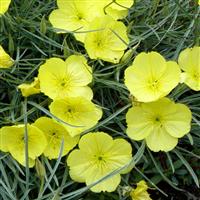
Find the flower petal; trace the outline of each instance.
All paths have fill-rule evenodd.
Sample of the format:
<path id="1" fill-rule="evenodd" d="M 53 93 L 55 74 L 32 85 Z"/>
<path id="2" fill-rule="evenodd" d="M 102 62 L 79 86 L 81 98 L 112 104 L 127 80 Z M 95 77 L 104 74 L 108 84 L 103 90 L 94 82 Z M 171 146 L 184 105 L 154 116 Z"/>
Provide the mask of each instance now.
<path id="1" fill-rule="evenodd" d="M 149 115 L 146 114 L 142 108 L 143 107 L 133 107 L 129 109 L 126 115 L 127 129 L 127 135 L 131 138 L 135 140 L 141 140 L 148 136 L 153 130 L 153 125 L 149 119 Z"/>
<path id="2" fill-rule="evenodd" d="M 160 128 L 156 130 L 158 131 L 153 132 L 148 136 L 145 138 L 147 146 L 151 149 L 149 150 L 155 151 L 153 152 L 163 151 L 167 152 L 171 150 L 177 145 L 178 141 L 178 139 L 173 137 L 170 135 L 168 133 L 165 129 L 160 129 Z"/>
<path id="3" fill-rule="evenodd" d="M 190 131 L 191 127 L 192 114 L 189 108 L 186 106 L 182 104 L 174 104 L 174 112 L 166 116 L 164 126 L 167 132 L 172 136 L 176 138 L 180 138 L 182 137 Z"/>

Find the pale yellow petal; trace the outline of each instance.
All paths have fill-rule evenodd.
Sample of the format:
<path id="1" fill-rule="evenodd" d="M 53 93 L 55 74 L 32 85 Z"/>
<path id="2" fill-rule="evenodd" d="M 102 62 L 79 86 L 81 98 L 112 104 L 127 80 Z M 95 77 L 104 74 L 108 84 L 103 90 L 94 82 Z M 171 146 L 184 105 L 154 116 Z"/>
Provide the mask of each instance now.
<path id="1" fill-rule="evenodd" d="M 2 46 L 0 46 L 0 68 L 10 68 L 14 63 L 13 59 L 5 52 Z"/>
<path id="2" fill-rule="evenodd" d="M 152 122 L 149 119 L 149 115 L 141 108 L 143 107 L 133 107 L 129 109 L 126 115 L 127 129 L 127 131 L 126 132 L 129 137 L 135 140 L 141 140 L 148 136 L 153 130 L 154 129 L 153 126 Z"/>
<path id="3" fill-rule="evenodd" d="M 0 0 L 0 15 L 5 13 L 8 9 L 11 2 L 11 0 Z"/>
<path id="4" fill-rule="evenodd" d="M 189 73 L 195 71 L 196 71 L 200 72 L 200 47 L 197 46 L 192 48 L 187 48 L 180 53 L 178 60 L 179 66 L 180 64 L 181 69 Z"/>
<path id="5" fill-rule="evenodd" d="M 87 61 L 85 57 L 82 56 L 72 55 L 68 57 L 65 62 L 66 62 L 67 69 L 66 67 L 66 73 L 71 75 L 72 76 L 71 81 L 73 82 L 72 85 L 75 86 L 85 86 L 91 82 L 92 80 L 92 71 L 91 67 L 87 65 Z"/>
<path id="6" fill-rule="evenodd" d="M 90 158 L 87 153 L 84 152 L 76 149 L 77 150 L 72 151 L 69 155 L 67 159 L 67 164 L 70 168 L 70 169 L 69 173 L 71 178 L 75 181 L 80 182 L 85 182 L 86 178 L 87 170 L 89 170 L 91 166 Z"/>
<path id="7" fill-rule="evenodd" d="M 156 152 L 160 151 L 164 151 L 167 152 L 172 150 L 173 149 L 174 149 L 178 142 L 178 139 L 169 135 L 169 133 L 164 129 L 158 128 L 160 129 L 158 129 L 150 134 L 150 135 L 145 138 L 147 146 L 148 146 L 150 150 Z"/>
<path id="8" fill-rule="evenodd" d="M 62 156 L 66 155 L 74 146 L 78 143 L 79 137 L 74 137 L 72 138 L 67 131 L 63 126 L 61 123 L 57 122 L 52 119 L 45 117 L 40 117 L 35 121 L 33 125 L 37 127 L 41 130 L 42 130 L 45 135 L 47 139 L 47 145 L 44 151 L 44 155 L 48 157 L 50 159 L 54 159 L 58 158 L 60 152 L 62 141 L 63 143 L 63 149 Z"/>
<path id="9" fill-rule="evenodd" d="M 94 133 L 89 133 L 85 135 L 81 138 L 79 143 L 79 147 L 81 150 L 90 154 L 92 154 L 99 151 L 104 152 L 108 151 L 112 146 L 113 145 L 113 141 L 112 137 L 107 134 L 106 134 L 102 132 L 96 132 Z"/>
<path id="10" fill-rule="evenodd" d="M 115 175 L 113 177 L 113 175 L 105 180 L 104 180 L 91 188 L 91 191 L 98 193 L 102 191 L 105 192 L 112 192 L 116 190 L 121 180 L 121 178 L 119 174 L 117 174 Z M 102 174 L 99 174 L 97 172 L 94 176 L 90 176 L 86 178 L 86 184 L 89 185 L 95 182 L 101 178 L 103 178 Z"/>
<path id="11" fill-rule="evenodd" d="M 166 116 L 164 120 L 165 120 L 164 126 L 167 132 L 172 136 L 176 138 L 180 138 L 182 137 L 190 131 L 191 127 L 192 114 L 189 108 L 186 106 L 182 104 L 174 104 L 174 112 Z"/>

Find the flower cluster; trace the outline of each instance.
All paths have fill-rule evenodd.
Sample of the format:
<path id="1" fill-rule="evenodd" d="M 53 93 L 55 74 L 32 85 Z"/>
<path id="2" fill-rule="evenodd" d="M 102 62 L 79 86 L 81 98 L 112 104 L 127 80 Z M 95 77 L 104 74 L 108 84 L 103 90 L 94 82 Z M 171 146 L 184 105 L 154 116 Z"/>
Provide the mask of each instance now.
<path id="1" fill-rule="evenodd" d="M 67 155 L 66 163 L 69 168 L 69 175 L 74 181 L 84 183 L 94 192 L 113 192 L 121 182 L 121 175 L 131 170 L 130 163 L 132 163 L 132 146 L 125 138 L 114 138 L 106 132 L 91 132 L 103 116 L 102 107 L 93 102 L 93 91 L 91 87 L 93 81 L 93 70 L 84 54 L 69 55 L 65 60 L 57 57 L 51 57 L 39 66 L 38 74 L 31 83 L 21 83 L 17 88 L 26 99 L 33 95 L 42 95 L 49 99 L 46 112 L 48 116 L 41 116 L 30 123 L 24 123 L 1 127 L 0 132 L 0 150 L 9 153 L 23 166 L 33 167 L 37 158 L 42 155 L 50 159 L 56 159 Z M 155 152 L 172 150 L 178 143 L 178 139 L 189 133 L 191 126 L 192 114 L 188 106 L 174 101 L 168 96 L 175 87 L 184 83 L 194 91 L 200 91 L 200 47 L 196 46 L 182 51 L 179 56 L 178 62 L 166 60 L 163 56 L 156 52 L 141 52 L 135 58 L 131 66 L 125 68 L 124 83 L 136 101 L 126 114 L 127 128 L 126 132 L 130 139 L 137 141 L 145 140 L 149 149 Z M 57 33 L 73 33 L 76 39 L 82 42 L 90 59 L 101 59 L 108 62 L 119 63 L 129 42 L 127 28 L 123 22 L 119 20 L 127 16 L 128 10 L 134 2 L 133 0 L 117 0 L 110 2 L 110 0 L 93 1 L 85 0 L 57 0 L 57 9 L 50 14 L 49 19 Z M 142 200 L 146 199 L 152 200 L 147 192 L 148 186 L 142 181 L 137 184 L 137 188 L 131 191 L 130 196 L 134 199 Z M 9 68 L 16 62 L 0 47 L 0 68 Z M 0 8 L 0 15 L 5 14 L 11 1 L 4 1 Z"/>
<path id="2" fill-rule="evenodd" d="M 98 121 L 102 116 L 102 112 L 101 108 L 94 104 L 91 100 L 93 97 L 93 93 L 91 89 L 88 85 L 92 80 L 92 71 L 91 67 L 87 65 L 87 60 L 82 56 L 70 55 L 65 62 L 64 60 L 57 58 L 49 58 L 44 64 L 40 66 L 38 75 L 31 84 L 23 83 L 17 87 L 21 90 L 23 96 L 25 97 L 42 92 L 53 100 L 49 106 L 50 112 L 57 118 L 59 118 L 60 121 L 46 117 L 41 117 L 31 124 L 26 131 L 25 130 L 25 125 L 20 125 L 8 127 L 3 127 L 1 130 L 1 144 L 3 144 L 0 148 L 3 152 L 8 152 L 20 163 L 25 166 L 26 163 L 25 148 L 26 141 L 28 141 L 29 166 L 33 167 L 35 162 L 35 158 L 43 154 L 50 159 L 54 159 L 58 158 L 62 142 L 63 142 L 63 147 L 62 156 L 66 155 L 78 142 L 81 133 L 86 130 L 96 125 Z M 25 131 L 28 134 L 27 139 L 25 136 Z M 10 136 L 16 132 L 15 137 Z M 20 142 L 20 148 L 17 148 Z"/>
<path id="3" fill-rule="evenodd" d="M 83 1 L 75 0 L 57 0 L 58 9 L 55 10 L 50 14 L 49 19 L 51 23 L 58 33 L 73 32 L 77 40 L 83 42 L 88 54 L 91 59 L 102 59 L 102 60 L 114 63 L 118 63 L 127 47 L 129 40 L 127 34 L 127 28 L 122 22 L 117 20 L 125 17 L 128 13 L 128 8 L 130 8 L 134 2 L 133 0 L 118 0 L 111 2 L 109 0 L 95 1 L 81 0 Z"/>
<path id="4" fill-rule="evenodd" d="M 176 103 L 165 97 L 181 82 L 185 83 L 194 90 L 200 90 L 199 86 L 200 82 L 200 47 L 196 47 L 182 51 L 178 60 L 179 65 L 173 61 L 166 61 L 161 55 L 156 52 L 144 53 L 143 52 L 137 55 L 131 66 L 126 69 L 125 74 L 125 84 L 135 98 L 141 103 L 130 108 L 127 113 L 126 117 L 127 127 L 128 125 L 127 132 L 128 136 L 134 140 L 141 140 L 145 139 L 147 146 L 153 151 L 170 151 L 178 144 L 178 138 L 182 137 L 190 131 L 191 127 L 192 114 L 189 108 L 185 105 L 178 103 Z M 185 72 L 181 73 L 181 68 Z"/>

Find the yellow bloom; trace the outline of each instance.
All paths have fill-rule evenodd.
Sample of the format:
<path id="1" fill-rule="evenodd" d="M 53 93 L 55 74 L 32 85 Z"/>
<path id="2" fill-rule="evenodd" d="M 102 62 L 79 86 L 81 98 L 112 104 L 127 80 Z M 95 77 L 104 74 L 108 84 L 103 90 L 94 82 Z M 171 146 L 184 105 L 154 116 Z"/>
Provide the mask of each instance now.
<path id="1" fill-rule="evenodd" d="M 9 152 L 13 157 L 15 159 L 21 164 L 25 167 L 25 126 L 23 125 L 18 125 L 14 126 L 6 126 L 2 128 L 1 129 L 0 134 L 1 132 L 1 142 L 3 145 L 2 151 Z M 46 138 L 43 132 L 39 129 L 38 128 L 28 124 L 27 126 L 28 130 L 28 151 L 29 163 L 29 167 L 33 167 L 35 163 L 35 159 L 42 154 L 47 144 Z"/>
<path id="2" fill-rule="evenodd" d="M 11 2 L 11 0 L 0 0 L 0 15 L 4 14 L 8 9 Z"/>
<path id="3" fill-rule="evenodd" d="M 6 53 L 2 47 L 1 45 L 0 48 L 0 68 L 7 68 L 11 67 L 14 63 L 13 59 Z"/>
<path id="4" fill-rule="evenodd" d="M 66 1 L 61 0 L 57 0 L 58 9 L 55 10 L 50 14 L 49 19 L 54 28 L 60 29 L 62 30 L 58 30 L 58 33 L 62 33 L 68 31 L 79 31 L 81 32 L 88 31 L 88 26 L 89 24 L 95 17 L 104 15 L 104 14 L 101 1 L 87 0 L 64 0 Z M 84 42 L 85 33 L 76 33 L 75 35 L 76 39 L 80 40 L 80 41 Z"/>
<path id="5" fill-rule="evenodd" d="M 62 120 L 67 123 L 76 126 L 80 126 L 78 127 L 71 127 L 73 126 L 64 125 L 67 130 L 72 137 L 76 136 L 74 135 L 79 135 L 82 131 L 86 130 L 94 126 L 98 123 L 98 121 L 102 116 L 102 110 L 90 101 L 82 97 L 77 97 L 73 98 L 67 98 L 63 99 L 55 100 L 50 104 L 49 109 L 50 107 L 50 112 Z"/>
<path id="6" fill-rule="evenodd" d="M 54 159 L 58 158 L 62 142 L 63 141 L 64 142 L 62 156 L 66 155 L 78 142 L 79 137 L 74 137 L 72 138 L 67 131 L 60 123 L 55 121 L 52 119 L 45 117 L 39 117 L 41 118 L 37 119 L 33 125 L 39 128 L 39 129 L 43 131 L 47 139 L 47 146 L 44 151 L 44 155 L 50 159 Z"/>
<path id="7" fill-rule="evenodd" d="M 118 63 L 120 59 L 123 55 L 124 51 L 127 47 L 128 46 L 124 43 L 128 43 L 129 41 L 127 34 L 127 29 L 125 25 L 121 22 L 115 20 L 108 16 L 103 16 L 105 17 L 97 18 L 91 22 L 89 28 L 92 30 L 97 30 L 92 32 L 88 32 L 85 37 L 85 47 L 88 53 L 90 58 L 95 59 L 101 59 L 109 62 Z"/>
<path id="8" fill-rule="evenodd" d="M 176 62 L 170 61 L 166 62 L 164 58 L 160 54 L 156 52 L 152 52 L 148 53 L 140 53 L 135 59 L 132 65 L 126 69 L 125 74 L 125 84 L 130 91 L 132 95 L 136 97 L 139 101 L 144 102 L 148 102 L 155 101 L 169 94 L 178 84 L 180 80 L 180 76 L 181 72 L 179 67 Z"/>
<path id="9" fill-rule="evenodd" d="M 71 177 L 74 181 L 81 182 L 86 182 L 86 185 L 89 185 L 95 182 L 114 171 L 124 166 L 130 162 L 132 156 L 131 153 L 132 149 L 130 144 L 126 140 L 122 139 L 114 139 L 106 133 L 102 132 L 96 132 L 92 133 L 89 133 L 85 135 L 80 139 L 79 144 L 79 149 L 74 150 L 68 155 L 67 163 L 70 169 L 69 173 Z M 106 191 L 111 192 L 115 190 L 119 184 L 121 179 L 120 174 L 116 174 L 101 182 L 91 188 L 92 192 L 97 192 Z"/>
<path id="10" fill-rule="evenodd" d="M 128 125 L 127 132 L 128 136 L 134 140 L 141 140 L 145 139 L 148 147 L 153 151 L 157 152 L 161 150 L 166 152 L 172 150 L 176 146 L 178 142 L 178 138 L 182 137 L 190 131 L 191 125 L 191 121 L 192 115 L 190 109 L 185 105 L 178 103 L 177 104 L 167 98 L 163 98 L 155 102 L 146 103 L 142 103 L 140 106 L 136 106 L 129 109 L 126 116 L 127 127 Z"/>
<path id="11" fill-rule="evenodd" d="M 183 82 L 187 85 L 192 89 L 196 91 L 199 91 L 200 89 L 200 47 L 198 46 L 195 47 L 186 49 L 181 52 L 178 59 L 178 62 L 181 68 L 184 72 L 183 73 Z"/>
<path id="12" fill-rule="evenodd" d="M 39 79 L 36 77 L 35 77 L 33 82 L 31 83 L 24 83 L 19 85 L 18 87 L 21 91 L 22 95 L 25 97 L 27 97 L 34 94 L 40 93 L 40 86 Z"/>
<path id="13" fill-rule="evenodd" d="M 68 57 L 65 61 L 59 58 L 51 58 L 49 59 L 42 65 L 40 67 L 38 76 L 40 81 L 40 86 L 41 92 L 42 92 L 48 96 L 53 99 L 58 98 L 72 97 L 83 96 L 83 97 L 88 99 L 92 99 L 93 95 L 91 88 L 87 86 L 92 80 L 92 72 L 91 67 L 88 66 L 87 63 L 86 59 L 82 56 L 73 55 Z"/>
<path id="14" fill-rule="evenodd" d="M 106 14 L 112 17 L 117 20 L 117 19 L 121 19 L 127 16 L 128 12 L 128 8 L 129 8 L 133 5 L 134 1 L 132 0 L 117 0 L 111 4 L 109 4 L 113 1 L 109 0 L 102 0 L 105 2 L 104 9 Z"/>
<path id="15" fill-rule="evenodd" d="M 141 181 L 137 183 L 137 187 L 131 191 L 130 195 L 132 199 L 133 200 L 152 200 L 149 195 L 147 191 L 148 189 L 148 187 L 145 181 L 141 180 L 143 181 Z"/>

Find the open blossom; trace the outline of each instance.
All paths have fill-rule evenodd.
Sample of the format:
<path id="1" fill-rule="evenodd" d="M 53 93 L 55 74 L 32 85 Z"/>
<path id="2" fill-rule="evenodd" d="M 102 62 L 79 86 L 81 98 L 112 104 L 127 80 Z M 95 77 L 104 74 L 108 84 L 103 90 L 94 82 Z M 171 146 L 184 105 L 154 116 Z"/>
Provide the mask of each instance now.
<path id="1" fill-rule="evenodd" d="M 1 150 L 5 152 L 9 152 L 15 160 L 16 159 L 21 165 L 25 166 L 26 162 L 25 163 L 26 158 L 25 155 L 25 125 L 16 125 L 12 126 L 6 126 L 1 128 L 0 131 L 0 141 L 1 145 L 0 146 L 0 150 Z M 46 148 L 47 142 L 46 138 L 44 134 L 41 130 L 34 126 L 28 124 L 27 126 L 28 142 L 28 149 L 29 167 L 33 167 L 35 164 L 35 159 L 42 154 L 45 148 Z"/>
<path id="2" fill-rule="evenodd" d="M 56 117 L 71 125 L 67 125 L 63 124 L 71 136 L 73 137 L 80 134 L 82 132 L 96 125 L 101 118 L 102 116 L 102 110 L 93 103 L 90 101 L 82 97 L 77 97 L 69 98 L 70 97 L 63 99 L 57 99 L 52 102 L 49 107 L 51 113 L 55 115 Z M 72 125 L 74 126 L 69 126 Z"/>
<path id="3" fill-rule="evenodd" d="M 143 52 L 137 55 L 131 66 L 126 69 L 125 74 L 125 84 L 130 91 L 131 94 L 139 101 L 144 102 L 148 102 L 155 101 L 169 94 L 178 84 L 180 80 L 181 72 L 179 67 L 177 63 L 172 61 L 166 61 L 160 54 L 156 52 L 152 52 L 146 53 Z"/>
<path id="4" fill-rule="evenodd" d="M 54 159 L 58 158 L 61 147 L 62 142 L 63 140 L 63 151 L 61 155 L 63 156 L 67 154 L 78 142 L 79 137 L 71 137 L 67 131 L 63 126 L 62 124 L 50 118 L 46 117 L 40 117 L 31 125 L 33 125 L 37 127 L 41 130 L 42 130 L 45 135 L 47 139 L 47 145 L 44 151 L 44 155 L 50 159 Z"/>
<path id="5" fill-rule="evenodd" d="M 102 60 L 114 63 L 118 63 L 121 58 L 123 55 L 129 41 L 127 34 L 127 29 L 125 25 L 121 22 L 115 20 L 108 16 L 104 16 L 104 17 L 95 18 L 90 24 L 90 29 L 95 31 L 89 32 L 87 33 L 85 37 L 85 42 L 84 40 L 85 47 L 88 53 L 90 58 L 95 59 L 102 59 Z"/>
<path id="6" fill-rule="evenodd" d="M 132 155 L 131 153 L 132 151 L 131 145 L 124 139 L 114 139 L 106 133 L 102 132 L 91 132 L 81 137 L 79 144 L 79 148 L 72 151 L 69 155 L 67 159 L 67 164 L 70 170 L 69 173 L 71 177 L 74 181 L 80 182 L 84 182 L 88 185 L 94 183 L 105 176 L 114 171 L 121 168 L 126 165 L 131 161 Z M 94 186 L 90 189 L 94 192 L 98 192 L 105 191 L 111 192 L 115 190 L 119 184 L 121 180 L 120 172 L 117 174 L 113 175 Z"/>
<path id="7" fill-rule="evenodd" d="M 182 82 L 183 82 L 187 85 L 192 89 L 196 91 L 200 91 L 200 47 L 198 46 L 196 46 L 192 48 L 187 48 L 180 53 L 178 60 L 178 62 L 181 68 L 184 72 L 182 74 L 182 78 L 183 78 Z"/>
<path id="8" fill-rule="evenodd" d="M 111 17 L 116 20 L 121 19 L 127 16 L 128 12 L 128 8 L 129 8 L 133 5 L 134 1 L 132 0 L 116 0 L 113 4 L 111 0 L 103 0 L 99 1 L 93 0 L 64 0 L 66 1 L 61 0 L 57 0 L 57 3 L 58 9 L 52 11 L 49 17 L 49 21 L 50 21 L 54 28 L 56 28 L 58 33 L 73 32 L 77 40 L 78 40 L 84 43 L 85 41 L 85 36 L 87 32 L 93 31 L 90 26 L 90 23 L 97 17 L 103 17 L 106 15 Z"/>
<path id="9" fill-rule="evenodd" d="M 143 103 L 139 106 L 135 106 L 129 109 L 126 115 L 127 129 L 127 135 L 132 139 L 138 141 L 145 139 L 147 145 L 151 150 L 156 152 L 161 151 L 166 151 L 166 152 L 171 150 L 176 146 L 178 142 L 178 138 L 181 138 L 189 132 L 191 128 L 191 123 L 192 115 L 190 109 L 186 105 L 178 103 L 174 103 L 174 102 L 167 98 L 163 98 L 157 101 L 148 103 Z"/>
<path id="10" fill-rule="evenodd" d="M 50 14 L 49 19 L 51 23 L 54 27 L 58 29 L 58 32 L 62 33 L 68 31 L 75 31 L 75 32 L 79 31 L 81 33 L 75 33 L 75 35 L 76 39 L 81 41 L 84 42 L 85 35 L 85 31 L 89 31 L 88 27 L 90 22 L 96 17 L 104 15 L 104 12 L 102 8 L 102 4 L 101 1 L 87 0 L 57 0 L 58 9 L 55 10 Z"/>
<path id="11" fill-rule="evenodd" d="M 48 96 L 53 99 L 57 98 L 74 97 L 81 96 L 90 100 L 93 96 L 93 93 L 91 89 L 88 85 L 92 80 L 92 71 L 91 67 L 87 65 L 87 61 L 83 56 L 71 55 L 64 62 L 62 59 L 58 58 L 51 58 L 47 60 L 44 64 L 40 66 L 38 75 L 40 82 L 40 86 L 41 92 L 42 92 Z"/>

